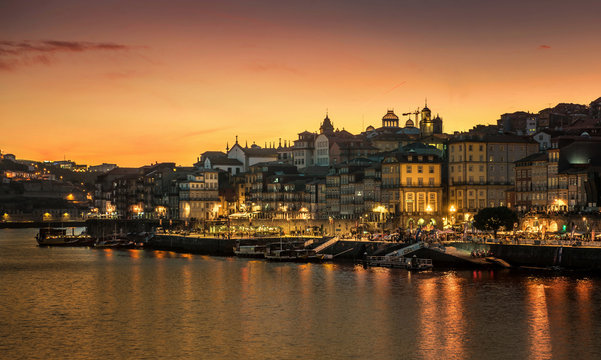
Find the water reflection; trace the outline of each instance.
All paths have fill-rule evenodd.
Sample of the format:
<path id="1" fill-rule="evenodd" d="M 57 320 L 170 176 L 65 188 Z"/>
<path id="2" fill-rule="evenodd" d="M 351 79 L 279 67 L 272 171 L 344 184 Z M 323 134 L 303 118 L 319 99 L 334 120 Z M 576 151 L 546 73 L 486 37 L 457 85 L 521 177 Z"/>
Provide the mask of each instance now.
<path id="1" fill-rule="evenodd" d="M 437 278 L 433 278 L 421 279 L 418 284 L 419 304 L 419 320 L 418 324 L 420 336 L 419 337 L 418 346 L 421 357 L 425 359 L 444 359 L 441 346 L 442 342 L 440 336 L 440 330 L 437 324 L 440 317 L 438 311 L 439 307 L 438 300 L 438 292 L 436 288 L 436 284 Z"/>
<path id="2" fill-rule="evenodd" d="M 464 349 L 465 333 L 464 329 L 465 325 L 464 315 L 466 311 L 464 307 L 463 295 L 464 293 L 461 286 L 459 278 L 453 273 L 446 275 L 443 279 L 443 300 L 445 312 L 445 323 L 447 324 L 445 334 L 445 345 L 444 349 L 446 358 L 456 358 L 460 359 L 464 358 Z"/>
<path id="3" fill-rule="evenodd" d="M 541 283 L 537 281 L 529 281 L 527 284 L 527 306 L 530 313 L 529 318 L 530 331 L 529 331 L 530 355 L 530 359 L 552 359 L 552 353 L 547 303 L 545 291 L 545 286 Z"/>
<path id="4" fill-rule="evenodd" d="M 341 264 L 284 264 L 253 260 L 192 255 L 159 251 L 40 248 L 31 245 L 34 233 L 0 230 L 0 350 L 3 358 L 237 358 L 254 360 L 267 358 L 446 359 L 460 358 L 481 359 L 525 358 L 596 359 L 601 358 L 600 278 L 552 277 L 510 272 L 468 271 L 415 273 L 394 269 L 369 269 Z"/>

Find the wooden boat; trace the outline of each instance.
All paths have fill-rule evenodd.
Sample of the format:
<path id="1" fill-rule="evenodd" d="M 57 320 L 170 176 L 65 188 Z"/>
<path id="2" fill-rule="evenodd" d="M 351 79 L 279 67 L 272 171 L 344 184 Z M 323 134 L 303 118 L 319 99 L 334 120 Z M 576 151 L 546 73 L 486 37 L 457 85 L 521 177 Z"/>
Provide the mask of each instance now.
<path id="1" fill-rule="evenodd" d="M 35 236 L 39 246 L 67 246 L 72 247 L 89 246 L 93 245 L 93 239 L 90 235 L 83 233 L 75 236 L 74 231 L 69 235 L 66 228 L 40 228 L 39 233 Z"/>
<path id="2" fill-rule="evenodd" d="M 136 248 L 136 243 L 124 237 L 113 235 L 112 237 L 101 239 L 96 240 L 94 244 L 95 249 L 96 248 Z"/>

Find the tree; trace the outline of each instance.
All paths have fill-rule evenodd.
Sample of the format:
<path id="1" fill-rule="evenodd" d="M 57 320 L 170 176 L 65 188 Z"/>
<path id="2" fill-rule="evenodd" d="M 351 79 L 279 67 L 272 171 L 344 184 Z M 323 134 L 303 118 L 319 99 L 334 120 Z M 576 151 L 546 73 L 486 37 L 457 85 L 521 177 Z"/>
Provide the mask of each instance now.
<path id="1" fill-rule="evenodd" d="M 514 224 L 518 222 L 518 217 L 515 211 L 503 206 L 501 207 L 491 207 L 480 210 L 474 217 L 474 221 L 473 225 L 479 230 L 488 231 L 493 231 L 495 239 L 500 226 L 506 229 L 512 229 Z"/>

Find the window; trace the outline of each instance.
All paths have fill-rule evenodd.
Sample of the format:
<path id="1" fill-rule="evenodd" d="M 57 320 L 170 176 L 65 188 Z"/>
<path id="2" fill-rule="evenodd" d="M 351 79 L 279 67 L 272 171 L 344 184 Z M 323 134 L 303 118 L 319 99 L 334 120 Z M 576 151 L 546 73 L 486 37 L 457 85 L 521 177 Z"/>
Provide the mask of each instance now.
<path id="1" fill-rule="evenodd" d="M 434 173 L 434 166 L 430 166 L 429 169 L 429 173 L 432 174 Z"/>
<path id="2" fill-rule="evenodd" d="M 434 179 L 435 178 L 431 177 L 429 179 L 429 184 L 430 186 L 434 186 Z"/>
<path id="3" fill-rule="evenodd" d="M 483 151 L 483 146 L 481 143 L 479 146 L 479 151 Z"/>
<path id="4" fill-rule="evenodd" d="M 410 178 L 406 178 L 406 184 L 407 186 L 411 186 L 412 184 L 412 178 L 408 177 Z"/>
<path id="5" fill-rule="evenodd" d="M 472 155 L 469 155 L 469 160 L 470 162 L 474 160 L 473 159 Z"/>
<path id="6" fill-rule="evenodd" d="M 423 186 L 423 178 L 419 177 L 421 178 L 418 178 L 418 186 Z"/>
<path id="7" fill-rule="evenodd" d="M 419 173 L 423 173 L 423 168 L 422 166 L 418 166 L 417 168 L 417 172 Z"/>
<path id="8" fill-rule="evenodd" d="M 407 173 L 412 173 L 412 167 L 411 165 L 407 165 L 406 169 L 407 171 Z"/>

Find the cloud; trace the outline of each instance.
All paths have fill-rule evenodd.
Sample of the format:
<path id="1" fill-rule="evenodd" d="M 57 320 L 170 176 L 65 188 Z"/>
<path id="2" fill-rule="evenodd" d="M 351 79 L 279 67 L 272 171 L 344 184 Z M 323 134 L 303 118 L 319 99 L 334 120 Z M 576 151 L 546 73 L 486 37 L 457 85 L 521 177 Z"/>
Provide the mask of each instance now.
<path id="1" fill-rule="evenodd" d="M 53 61 L 53 55 L 61 53 L 67 53 L 93 51 L 124 51 L 134 48 L 127 45 L 113 43 L 97 42 L 62 41 L 54 40 L 30 41 L 5 41 L 0 41 L 0 70 L 11 71 L 22 66 L 30 66 L 39 64 L 50 65 Z"/>
<path id="2" fill-rule="evenodd" d="M 538 49 L 541 50 L 551 49 L 551 46 L 543 44 L 544 45 L 540 45 L 539 44 Z"/>

